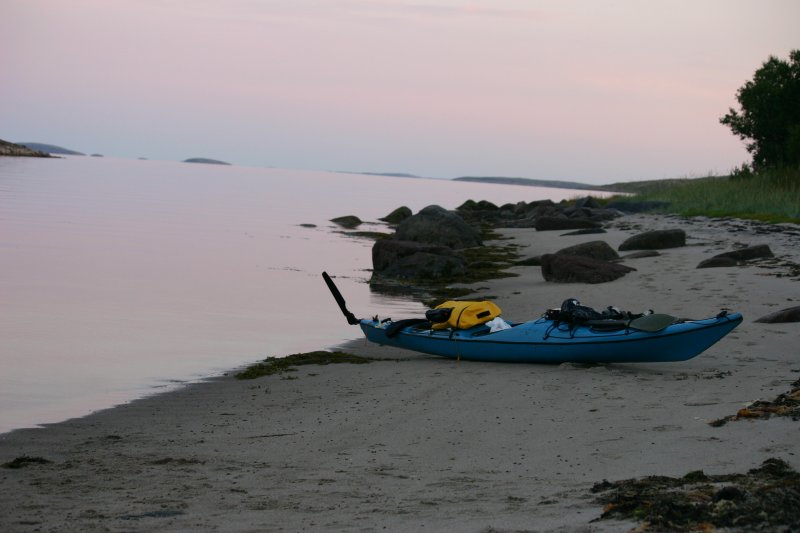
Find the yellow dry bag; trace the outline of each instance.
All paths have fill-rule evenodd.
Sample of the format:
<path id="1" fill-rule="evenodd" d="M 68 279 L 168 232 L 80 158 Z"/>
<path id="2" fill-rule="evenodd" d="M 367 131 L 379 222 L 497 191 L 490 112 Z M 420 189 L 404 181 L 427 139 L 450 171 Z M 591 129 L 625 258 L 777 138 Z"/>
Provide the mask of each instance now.
<path id="1" fill-rule="evenodd" d="M 450 314 L 446 321 L 435 323 L 432 325 L 432 329 L 438 330 L 450 328 L 455 329 L 466 329 L 487 322 L 500 315 L 501 311 L 499 307 L 493 303 L 488 301 L 447 301 L 435 307 L 442 310 L 450 309 Z"/>

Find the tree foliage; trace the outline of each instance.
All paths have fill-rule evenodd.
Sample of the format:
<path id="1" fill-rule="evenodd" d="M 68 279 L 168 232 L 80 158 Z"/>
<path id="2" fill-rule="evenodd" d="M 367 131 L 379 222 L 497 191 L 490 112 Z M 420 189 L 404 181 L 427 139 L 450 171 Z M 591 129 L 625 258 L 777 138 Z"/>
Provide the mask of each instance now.
<path id="1" fill-rule="evenodd" d="M 753 79 L 746 82 L 737 92 L 737 100 L 741 108 L 740 112 L 730 108 L 728 113 L 720 119 L 721 123 L 729 127 L 735 135 L 746 141 L 747 150 L 752 154 L 754 168 L 758 169 L 800 165 L 800 50 L 792 50 L 789 55 L 789 60 L 785 61 L 772 56 L 755 72 Z"/>

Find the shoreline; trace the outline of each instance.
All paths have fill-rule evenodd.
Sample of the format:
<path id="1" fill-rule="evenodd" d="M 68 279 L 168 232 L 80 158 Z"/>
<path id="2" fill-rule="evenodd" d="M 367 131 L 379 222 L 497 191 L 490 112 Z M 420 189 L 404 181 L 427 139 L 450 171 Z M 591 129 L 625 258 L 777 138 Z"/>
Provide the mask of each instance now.
<path id="1" fill-rule="evenodd" d="M 526 320 L 572 296 L 597 309 L 611 304 L 632 312 L 646 309 L 695 318 L 711 316 L 724 306 L 744 313 L 746 322 L 708 351 L 684 363 L 585 365 L 538 365 L 461 362 L 353 341 L 339 348 L 358 355 L 388 359 L 363 365 L 303 366 L 292 372 L 242 382 L 228 375 L 43 428 L 17 430 L 0 436 L 0 465 L 24 456 L 52 461 L 16 469 L 0 468 L 0 528 L 11 531 L 251 530 L 442 530 L 622 531 L 635 527 L 635 522 L 596 521 L 603 509 L 589 489 L 596 483 L 652 475 L 682 476 L 698 469 L 710 474 L 744 472 L 775 456 L 800 471 L 800 446 L 796 441 L 797 422 L 784 418 L 733 422 L 714 428 L 708 422 L 730 415 L 752 400 L 776 397 L 800 376 L 796 353 L 797 324 L 755 324 L 754 319 L 800 301 L 800 285 L 779 262 L 800 263 L 800 232 L 759 233 L 759 225 L 740 221 L 630 214 L 611 223 L 607 234 L 564 237 L 560 233 L 518 229 L 497 230 L 519 244 L 522 257 L 538 255 L 583 242 L 603 239 L 615 249 L 623 239 L 640 230 L 684 227 L 689 238 L 687 247 L 665 250 L 657 257 L 625 261 L 637 270 L 615 281 L 598 285 L 546 283 L 537 267 L 512 267 L 519 276 L 481 282 L 475 298 L 492 295 L 507 317 Z M 780 260 L 739 267 L 696 270 L 699 261 L 731 249 L 735 243 L 768 244 Z"/>

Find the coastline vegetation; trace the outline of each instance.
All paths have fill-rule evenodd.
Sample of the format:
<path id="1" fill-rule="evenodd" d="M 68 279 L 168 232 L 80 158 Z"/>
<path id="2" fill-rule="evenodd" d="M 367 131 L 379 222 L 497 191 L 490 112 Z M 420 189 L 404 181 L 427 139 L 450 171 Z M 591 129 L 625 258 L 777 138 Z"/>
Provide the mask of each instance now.
<path id="1" fill-rule="evenodd" d="M 731 217 L 775 223 L 793 222 L 800 223 L 800 167 L 792 168 L 788 167 L 764 169 L 756 172 L 745 166 L 734 171 L 730 176 L 717 177 L 713 176 L 696 179 L 676 179 L 614 184 L 610 188 L 615 191 L 632 193 L 632 196 L 614 197 L 613 201 L 628 202 L 639 202 L 650 201 L 667 202 L 669 206 L 656 210 L 688 216 Z"/>
<path id="2" fill-rule="evenodd" d="M 688 216 L 700 215 L 752 219 L 775 223 L 788 222 L 800 223 L 800 106 L 796 105 L 800 97 L 800 49 L 790 51 L 788 60 L 771 56 L 737 92 L 738 110 L 731 108 L 719 121 L 745 142 L 747 150 L 752 156 L 752 163 L 735 169 L 728 177 L 711 177 L 693 180 L 667 180 L 629 184 L 615 184 L 606 188 L 635 194 L 626 201 L 637 202 L 653 201 L 669 202 L 669 206 L 661 210 Z"/>

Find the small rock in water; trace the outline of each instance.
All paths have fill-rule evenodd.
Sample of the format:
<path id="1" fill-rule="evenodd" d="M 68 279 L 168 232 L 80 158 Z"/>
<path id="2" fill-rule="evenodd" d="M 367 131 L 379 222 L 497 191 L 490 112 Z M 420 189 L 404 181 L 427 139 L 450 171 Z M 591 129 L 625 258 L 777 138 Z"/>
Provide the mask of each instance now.
<path id="1" fill-rule="evenodd" d="M 358 217 L 353 215 L 344 216 L 331 219 L 330 221 L 335 223 L 343 227 L 348 229 L 352 229 L 360 225 L 363 222 Z"/>

